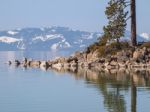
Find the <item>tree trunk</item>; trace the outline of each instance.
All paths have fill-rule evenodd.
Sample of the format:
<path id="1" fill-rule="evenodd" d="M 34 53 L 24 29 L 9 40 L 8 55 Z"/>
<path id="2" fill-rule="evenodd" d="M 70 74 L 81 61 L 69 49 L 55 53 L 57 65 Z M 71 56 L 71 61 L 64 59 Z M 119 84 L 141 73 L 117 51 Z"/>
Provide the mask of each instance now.
<path id="1" fill-rule="evenodd" d="M 131 0 L 131 38 L 132 46 L 136 46 L 137 45 L 136 34 L 136 4 L 135 0 Z"/>
<path id="2" fill-rule="evenodd" d="M 131 112 L 136 112 L 137 108 L 136 110 L 137 102 L 137 89 L 134 82 L 133 77 L 132 75 L 131 77 Z"/>

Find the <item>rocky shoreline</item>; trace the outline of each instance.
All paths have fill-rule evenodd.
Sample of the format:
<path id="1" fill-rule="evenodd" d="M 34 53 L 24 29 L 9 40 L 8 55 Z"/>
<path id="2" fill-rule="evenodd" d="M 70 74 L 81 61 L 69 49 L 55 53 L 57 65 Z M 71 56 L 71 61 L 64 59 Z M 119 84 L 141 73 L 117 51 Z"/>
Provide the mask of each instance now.
<path id="1" fill-rule="evenodd" d="M 32 60 L 25 58 L 24 57 L 23 61 L 16 60 L 13 62 L 14 61 L 9 61 L 8 64 L 11 65 L 27 67 L 35 67 L 49 69 L 47 68 L 58 69 L 71 69 L 86 68 L 90 69 L 94 68 L 99 69 L 108 69 L 106 70 L 115 69 L 132 69 L 137 68 L 142 69 L 142 68 L 146 69 L 150 69 L 150 49 L 145 47 L 143 48 L 136 48 L 128 50 L 123 50 L 119 52 L 115 55 L 103 57 L 99 57 L 97 51 L 92 52 L 88 53 L 84 52 L 76 52 L 72 55 L 68 57 L 60 57 L 56 59 L 52 60 L 44 61 L 36 60 Z"/>

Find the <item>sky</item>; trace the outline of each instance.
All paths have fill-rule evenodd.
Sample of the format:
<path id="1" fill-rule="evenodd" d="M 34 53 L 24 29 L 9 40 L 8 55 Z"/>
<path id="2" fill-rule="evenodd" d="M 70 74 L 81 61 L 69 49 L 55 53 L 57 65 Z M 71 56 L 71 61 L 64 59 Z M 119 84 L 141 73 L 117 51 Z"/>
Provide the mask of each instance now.
<path id="1" fill-rule="evenodd" d="M 107 19 L 104 12 L 107 5 L 108 0 L 0 0 L 0 30 L 5 30 L 18 28 L 31 27 L 41 27 L 58 26 L 62 26 L 67 27 L 78 30 L 91 31 L 96 32 L 94 31 L 98 31 L 102 32 L 103 26 L 107 24 Z M 150 0 L 136 0 L 137 4 L 137 32 L 140 33 L 147 32 L 145 33 L 150 33 L 150 10 L 149 3 L 150 5 Z M 127 30 L 131 31 L 130 30 L 130 22 L 128 22 Z"/>

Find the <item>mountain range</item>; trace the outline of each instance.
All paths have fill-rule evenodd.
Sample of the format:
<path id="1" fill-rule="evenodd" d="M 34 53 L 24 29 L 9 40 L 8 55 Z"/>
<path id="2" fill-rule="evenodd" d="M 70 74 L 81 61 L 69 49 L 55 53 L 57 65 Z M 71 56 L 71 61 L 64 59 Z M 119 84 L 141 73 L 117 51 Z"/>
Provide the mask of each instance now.
<path id="1" fill-rule="evenodd" d="M 82 50 L 86 48 L 86 47 L 94 42 L 98 41 L 96 40 L 104 33 L 98 32 L 90 32 L 77 30 L 73 30 L 69 28 L 65 27 L 61 27 L 53 26 L 54 27 L 36 28 L 28 28 L 16 29 L 12 30 L 0 31 L 0 50 L 7 50 L 5 51 L 12 50 L 41 50 L 45 51 L 50 50 L 69 50 L 73 51 Z M 137 35 L 137 40 L 140 41 L 149 41 L 150 39 L 150 35 L 146 33 L 142 33 L 141 35 Z M 122 38 L 120 39 L 125 40 L 130 40 L 130 32 L 128 31 L 126 31 L 125 36 Z"/>

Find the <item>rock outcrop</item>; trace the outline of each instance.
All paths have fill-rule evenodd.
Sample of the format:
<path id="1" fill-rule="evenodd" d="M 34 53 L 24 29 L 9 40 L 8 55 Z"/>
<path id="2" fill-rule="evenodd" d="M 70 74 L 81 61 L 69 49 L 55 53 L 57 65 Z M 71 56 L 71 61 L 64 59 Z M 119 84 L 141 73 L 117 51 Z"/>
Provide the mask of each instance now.
<path id="1" fill-rule="evenodd" d="M 127 50 L 123 50 L 117 53 L 116 55 L 104 57 L 102 58 L 98 56 L 98 51 L 96 51 L 88 53 L 84 52 L 75 52 L 72 56 L 66 57 L 61 57 L 53 60 L 45 61 L 30 60 L 26 58 L 23 61 L 19 61 L 17 60 L 14 62 L 9 61 L 10 66 L 13 63 L 17 66 L 21 65 L 25 66 L 34 67 L 38 67 L 43 68 L 43 67 L 47 68 L 51 67 L 53 69 L 62 69 L 60 68 L 68 69 L 81 68 L 85 68 L 92 69 L 90 68 L 105 69 L 109 69 L 107 70 L 114 69 L 124 68 L 127 69 L 140 68 L 145 68 L 150 69 L 150 49 L 148 49 L 144 47 L 145 48 L 138 48 Z"/>

